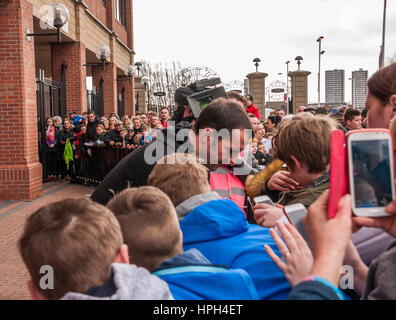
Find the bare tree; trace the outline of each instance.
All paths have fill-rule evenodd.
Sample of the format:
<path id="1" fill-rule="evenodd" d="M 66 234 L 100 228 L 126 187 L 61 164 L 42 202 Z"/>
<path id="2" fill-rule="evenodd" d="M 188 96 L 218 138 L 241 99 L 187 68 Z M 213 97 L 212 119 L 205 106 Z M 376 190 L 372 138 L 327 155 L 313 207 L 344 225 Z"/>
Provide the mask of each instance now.
<path id="1" fill-rule="evenodd" d="M 143 66 L 141 70 L 141 74 L 149 78 L 148 87 L 148 93 L 149 103 L 148 108 L 149 110 L 158 111 L 163 106 L 168 106 L 172 112 L 175 108 L 174 97 L 174 92 L 181 84 L 177 76 L 183 68 L 179 62 L 163 63 L 157 63 L 153 64 L 146 61 L 142 61 Z"/>

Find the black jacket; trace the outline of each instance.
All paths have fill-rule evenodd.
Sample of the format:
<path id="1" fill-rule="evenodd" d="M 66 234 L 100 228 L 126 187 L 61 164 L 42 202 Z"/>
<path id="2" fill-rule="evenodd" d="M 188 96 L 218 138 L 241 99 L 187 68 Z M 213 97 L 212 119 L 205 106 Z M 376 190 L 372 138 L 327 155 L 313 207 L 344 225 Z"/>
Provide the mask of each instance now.
<path id="1" fill-rule="evenodd" d="M 116 143 L 121 143 L 123 142 L 123 138 L 121 137 L 120 132 L 117 132 L 116 130 L 112 130 L 105 136 L 104 140 L 106 144 L 108 144 L 112 141 L 114 141 Z"/>
<path id="2" fill-rule="evenodd" d="M 77 137 L 74 131 L 71 128 L 69 131 L 65 131 L 62 129 L 59 134 L 59 141 L 63 146 L 63 148 L 68 137 L 70 139 L 70 143 L 74 142 L 77 138 Z M 62 143 L 63 142 L 65 143 Z"/>
<path id="3" fill-rule="evenodd" d="M 186 122 L 181 122 L 176 127 L 169 127 L 162 131 L 163 135 L 164 136 L 158 135 L 156 141 L 150 144 L 137 149 L 124 158 L 105 178 L 92 195 L 90 199 L 104 205 L 114 196 L 110 190 L 114 191 L 116 194 L 127 188 L 130 183 L 130 187 L 139 187 L 147 184 L 148 178 L 157 161 L 167 154 L 171 154 L 176 152 L 180 145 L 187 142 L 188 138 L 187 137 L 182 141 L 176 141 L 176 134 L 183 129 L 187 130 L 191 128 L 190 124 Z M 146 149 L 148 154 L 152 154 L 155 159 L 152 164 L 145 161 L 145 155 Z M 167 146 L 167 139 L 175 141 L 174 147 L 171 146 Z M 161 150 L 163 145 L 164 154 L 160 154 L 157 150 Z"/>
<path id="4" fill-rule="evenodd" d="M 255 155 L 255 157 L 258 161 L 260 166 L 261 165 L 267 165 L 271 162 L 272 158 L 272 157 L 267 154 L 264 154 L 259 151 L 257 151 Z"/>
<path id="5" fill-rule="evenodd" d="M 95 122 L 88 122 L 86 129 L 86 134 L 88 138 L 89 141 L 94 141 L 96 134 L 96 128 L 101 122 L 97 120 L 93 121 Z"/>

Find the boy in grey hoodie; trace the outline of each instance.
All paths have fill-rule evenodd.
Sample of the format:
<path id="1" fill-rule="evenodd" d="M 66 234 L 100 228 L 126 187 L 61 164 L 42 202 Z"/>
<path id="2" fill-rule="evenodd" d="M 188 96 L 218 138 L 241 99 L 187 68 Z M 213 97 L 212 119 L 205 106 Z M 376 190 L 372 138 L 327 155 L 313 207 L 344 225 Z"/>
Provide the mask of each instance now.
<path id="1" fill-rule="evenodd" d="M 172 300 L 173 298 L 166 283 L 160 279 L 152 275 L 146 270 L 129 264 L 128 247 L 124 244 L 120 226 L 117 220 L 110 210 L 87 199 L 67 199 L 43 206 L 27 219 L 24 232 L 19 241 L 20 252 L 31 277 L 28 287 L 33 299 L 96 300 L 96 299 L 113 300 L 128 299 Z"/>

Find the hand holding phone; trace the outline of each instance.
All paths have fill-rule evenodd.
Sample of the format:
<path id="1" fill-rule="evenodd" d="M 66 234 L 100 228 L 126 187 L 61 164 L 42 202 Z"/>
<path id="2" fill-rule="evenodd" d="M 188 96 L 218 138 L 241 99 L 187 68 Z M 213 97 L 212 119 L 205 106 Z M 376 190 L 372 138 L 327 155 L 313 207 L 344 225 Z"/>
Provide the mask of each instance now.
<path id="1" fill-rule="evenodd" d="M 264 203 L 260 203 L 256 205 L 255 205 L 253 209 L 254 217 L 257 224 L 264 227 L 269 228 L 270 228 L 274 227 L 277 221 L 283 217 L 284 213 L 283 214 L 283 209 L 278 207 L 274 206 Z"/>
<path id="2" fill-rule="evenodd" d="M 348 161 L 350 190 L 352 197 L 352 206 L 353 212 L 356 216 L 373 217 L 381 217 L 388 216 L 385 209 L 391 202 L 395 200 L 393 147 L 392 136 L 389 130 L 382 129 L 370 130 L 351 131 L 347 136 Z"/>

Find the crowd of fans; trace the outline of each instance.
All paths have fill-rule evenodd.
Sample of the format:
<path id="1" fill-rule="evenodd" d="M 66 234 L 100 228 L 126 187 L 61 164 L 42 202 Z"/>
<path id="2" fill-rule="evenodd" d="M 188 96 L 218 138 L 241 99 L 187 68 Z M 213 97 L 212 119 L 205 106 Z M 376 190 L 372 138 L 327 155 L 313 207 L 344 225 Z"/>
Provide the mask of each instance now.
<path id="1" fill-rule="evenodd" d="M 162 109 L 160 116 L 168 138 L 174 137 L 181 128 L 189 128 L 189 154 L 168 150 L 152 165 L 144 161 L 144 152 L 130 152 L 105 178 L 89 199 L 68 199 L 45 205 L 28 218 L 18 247 L 30 274 L 29 289 L 34 299 L 298 299 L 342 300 L 347 299 L 396 299 L 396 245 L 396 202 L 392 202 L 386 209 L 390 216 L 379 218 L 365 218 L 352 216 L 351 198 L 348 194 L 341 199 L 334 220 L 327 219 L 331 133 L 337 129 L 346 131 L 364 128 L 390 128 L 396 138 L 396 62 L 379 70 L 368 81 L 367 108 L 361 112 L 349 106 L 337 108 L 299 108 L 297 115 L 285 115 L 285 110 L 277 109 L 263 122 L 253 104 L 253 97 L 230 92 L 227 99 L 215 99 L 195 120 L 185 97 L 190 94 L 186 88 L 177 91 L 175 100 L 178 104 L 176 127 L 168 126 L 169 113 Z M 73 115 L 66 119 L 48 119 L 47 142 L 49 149 L 56 149 L 51 156 L 54 164 L 62 154 L 65 161 L 63 174 L 71 173 L 71 160 L 76 170 L 84 166 L 83 161 L 76 166 L 79 152 L 89 159 L 102 146 L 131 150 L 165 142 L 155 139 L 155 130 L 159 130 L 159 119 L 154 113 L 120 120 L 114 115 L 99 119 L 91 112 L 86 115 Z M 218 129 L 236 130 L 254 130 L 254 139 L 210 139 Z M 260 203 L 252 206 L 253 217 L 249 217 L 240 200 L 268 195 L 276 206 Z M 305 216 L 290 216 L 291 223 L 285 222 L 282 207 L 298 203 L 308 209 Z M 43 264 L 54 269 L 54 288 L 42 287 L 40 279 Z M 247 158 L 240 161 L 226 158 L 224 149 L 241 152 L 248 149 Z M 243 175 L 233 171 L 252 156 L 256 159 Z M 209 164 L 209 155 L 218 152 L 218 165 Z M 353 269 L 353 274 L 340 274 L 341 265 Z M 340 286 L 340 276 L 350 276 L 346 287 Z M 76 152 L 68 154 L 68 142 L 76 146 Z"/>
<path id="2" fill-rule="evenodd" d="M 142 113 L 135 116 L 126 115 L 121 118 L 116 114 L 111 114 L 108 118 L 104 116 L 99 118 L 94 111 L 85 112 L 80 115 L 73 111 L 66 117 L 55 116 L 46 118 L 46 154 L 47 176 L 45 180 L 49 182 L 60 180 L 86 184 L 95 187 L 111 169 L 129 153 L 155 140 L 157 132 L 169 127 L 169 110 L 166 106 L 160 109 L 160 117 L 154 112 Z"/>

